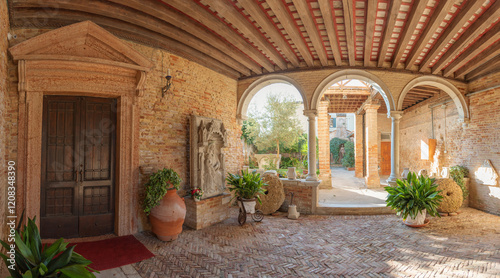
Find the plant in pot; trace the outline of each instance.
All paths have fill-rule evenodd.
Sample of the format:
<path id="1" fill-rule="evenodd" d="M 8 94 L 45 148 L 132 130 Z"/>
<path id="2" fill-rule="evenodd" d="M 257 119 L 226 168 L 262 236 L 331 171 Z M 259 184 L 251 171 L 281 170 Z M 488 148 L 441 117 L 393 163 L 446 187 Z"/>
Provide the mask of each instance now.
<path id="1" fill-rule="evenodd" d="M 186 213 L 186 207 L 183 199 L 176 193 L 182 181 L 178 174 L 173 169 L 165 168 L 151 175 L 148 182 L 145 185 L 145 198 L 143 202 L 143 210 L 149 217 L 152 226 L 152 230 L 161 241 L 170 241 L 175 240 L 182 231 L 182 227 Z"/>
<path id="2" fill-rule="evenodd" d="M 40 234 L 34 219 L 28 219 L 28 224 L 21 229 L 19 225 L 15 231 L 15 242 L 5 242 L 0 240 L 1 245 L 7 250 L 6 254 L 0 254 L 12 278 L 31 277 L 72 277 L 91 278 L 96 276 L 91 271 L 99 272 L 88 267 L 92 262 L 74 251 L 75 246 L 67 247 L 68 243 L 62 238 L 58 240 L 51 245 L 42 245 Z M 23 218 L 21 216 L 21 224 Z"/>
<path id="3" fill-rule="evenodd" d="M 255 213 L 255 209 L 256 201 L 261 202 L 259 194 L 265 194 L 266 190 L 262 187 L 267 186 L 261 178 L 260 174 L 241 170 L 241 175 L 228 173 L 226 180 L 230 186 L 229 189 L 230 191 L 235 193 L 235 197 L 242 201 L 243 204 L 247 213 Z"/>
<path id="4" fill-rule="evenodd" d="M 388 206 L 394 209 L 403 218 L 406 225 L 413 226 L 420 226 L 426 224 L 426 213 L 428 213 L 432 216 L 440 217 L 437 209 L 443 197 L 439 195 L 439 191 L 437 189 L 438 185 L 435 184 L 435 179 L 424 176 L 419 176 L 415 173 L 409 172 L 406 180 L 397 179 L 397 185 L 393 187 L 388 186 L 384 188 L 388 193 L 386 202 Z"/>

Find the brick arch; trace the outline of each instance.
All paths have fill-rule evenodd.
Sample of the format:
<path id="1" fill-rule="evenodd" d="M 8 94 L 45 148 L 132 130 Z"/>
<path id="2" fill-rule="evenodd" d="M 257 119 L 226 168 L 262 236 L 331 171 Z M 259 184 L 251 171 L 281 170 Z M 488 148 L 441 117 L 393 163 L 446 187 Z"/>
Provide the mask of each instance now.
<path id="1" fill-rule="evenodd" d="M 380 78 L 375 75 L 370 73 L 363 70 L 353 69 L 343 70 L 334 73 L 324 79 L 316 88 L 312 98 L 310 110 L 317 110 L 319 106 L 319 103 L 323 94 L 329 87 L 338 82 L 342 80 L 349 79 L 355 79 L 364 81 L 372 85 L 376 89 L 380 92 L 384 99 L 389 115 L 391 111 L 395 110 L 394 100 L 392 95 L 387 85 Z"/>
<path id="2" fill-rule="evenodd" d="M 398 101 L 397 110 L 400 111 L 403 109 L 403 103 L 404 99 L 408 93 L 411 89 L 417 86 L 421 86 L 428 85 L 436 87 L 444 91 L 451 97 L 457 108 L 460 118 L 466 123 L 470 120 L 468 107 L 464 97 L 460 92 L 453 84 L 446 80 L 440 77 L 432 76 L 422 76 L 414 79 L 407 84 L 400 95 Z"/>
<path id="3" fill-rule="evenodd" d="M 294 86 L 299 92 L 301 94 L 304 106 L 304 109 L 307 109 L 308 103 L 306 95 L 304 91 L 297 81 L 294 80 L 294 79 L 284 75 L 270 75 L 258 79 L 251 84 L 244 92 L 238 103 L 237 112 L 237 118 L 240 120 L 246 120 L 248 107 L 253 97 L 263 88 L 269 85 L 280 83 L 282 83 Z"/>

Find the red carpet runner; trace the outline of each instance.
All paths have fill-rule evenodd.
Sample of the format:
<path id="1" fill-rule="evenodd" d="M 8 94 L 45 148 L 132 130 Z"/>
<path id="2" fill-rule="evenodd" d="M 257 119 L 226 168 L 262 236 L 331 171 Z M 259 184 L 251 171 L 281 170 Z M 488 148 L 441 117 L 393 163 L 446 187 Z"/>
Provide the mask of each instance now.
<path id="1" fill-rule="evenodd" d="M 87 259 L 93 262 L 89 267 L 100 271 L 138 262 L 155 256 L 147 248 L 132 235 L 131 235 L 90 242 L 73 243 L 68 246 L 76 245 L 74 251 L 80 254 Z"/>

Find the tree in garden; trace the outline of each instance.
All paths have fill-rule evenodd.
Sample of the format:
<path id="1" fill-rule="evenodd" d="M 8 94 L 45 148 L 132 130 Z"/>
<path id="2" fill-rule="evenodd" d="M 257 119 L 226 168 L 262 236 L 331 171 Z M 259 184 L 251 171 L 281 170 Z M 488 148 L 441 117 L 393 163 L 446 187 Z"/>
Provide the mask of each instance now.
<path id="1" fill-rule="evenodd" d="M 345 152 L 344 156 L 342 160 L 342 164 L 344 167 L 351 168 L 355 166 L 355 160 L 354 143 L 349 141 L 344 144 Z"/>
<path id="2" fill-rule="evenodd" d="M 266 104 L 264 107 L 263 111 L 249 111 L 249 121 L 253 121 L 256 123 L 253 126 L 247 125 L 249 132 L 249 137 L 253 137 L 255 146 L 260 150 L 265 149 L 276 149 L 278 158 L 280 153 L 280 146 L 283 148 L 290 148 L 296 141 L 303 132 L 302 128 L 296 114 L 296 109 L 300 104 L 282 94 L 277 93 L 273 93 L 268 96 Z"/>

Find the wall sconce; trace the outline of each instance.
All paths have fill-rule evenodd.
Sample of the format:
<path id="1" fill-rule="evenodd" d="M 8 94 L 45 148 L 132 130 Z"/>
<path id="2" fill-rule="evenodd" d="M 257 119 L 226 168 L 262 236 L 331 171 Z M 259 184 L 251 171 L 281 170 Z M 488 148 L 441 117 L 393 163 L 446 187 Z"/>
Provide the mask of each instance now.
<path id="1" fill-rule="evenodd" d="M 172 83 L 172 78 L 171 73 L 169 68 L 167 71 L 167 75 L 165 77 L 166 81 L 166 85 L 162 88 L 162 97 L 164 97 L 168 92 L 171 87 Z"/>

